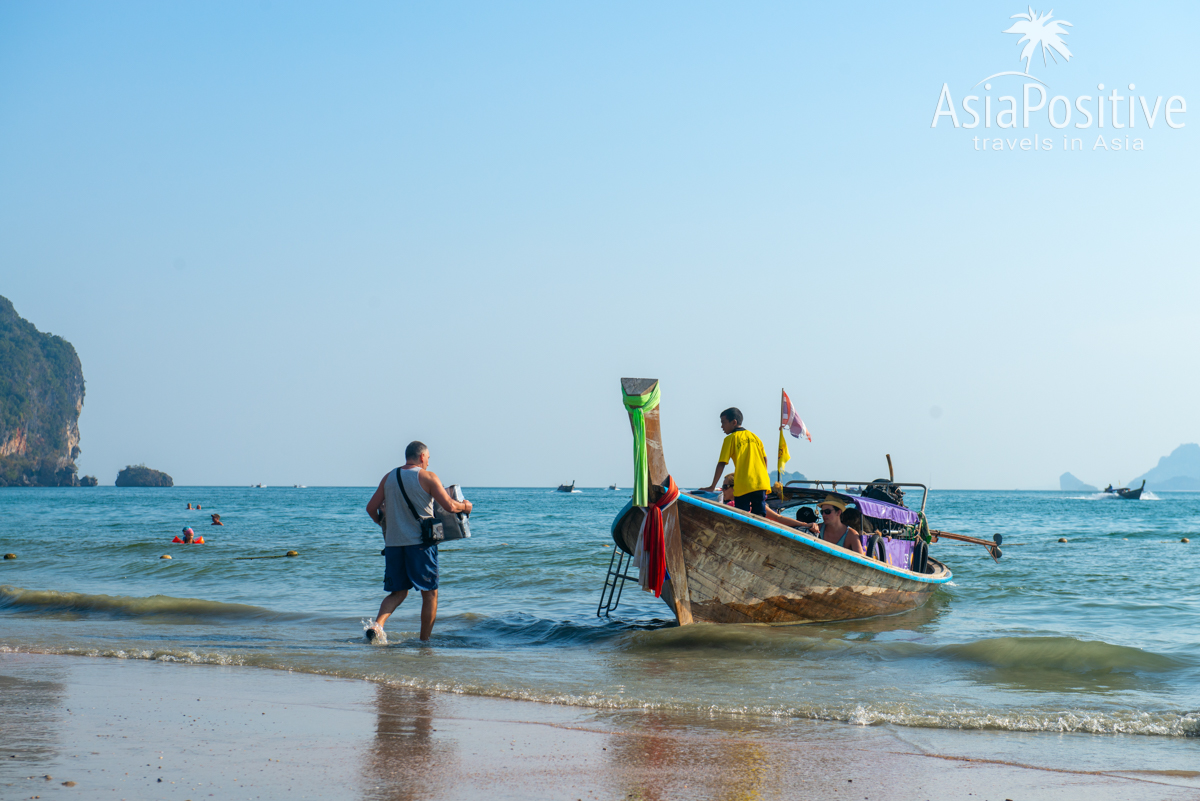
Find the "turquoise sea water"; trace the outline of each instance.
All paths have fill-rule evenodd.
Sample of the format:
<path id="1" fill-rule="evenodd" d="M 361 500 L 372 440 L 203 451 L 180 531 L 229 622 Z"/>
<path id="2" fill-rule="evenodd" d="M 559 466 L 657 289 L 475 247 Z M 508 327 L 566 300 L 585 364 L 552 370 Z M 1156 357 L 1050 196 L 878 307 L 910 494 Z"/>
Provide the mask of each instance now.
<path id="1" fill-rule="evenodd" d="M 998 565 L 980 547 L 938 543 L 931 551 L 954 571 L 954 581 L 923 608 L 905 615 L 839 624 L 790 626 L 675 626 L 666 607 L 630 586 L 614 619 L 596 618 L 598 594 L 612 553 L 609 525 L 628 494 L 594 488 L 566 495 L 546 489 L 467 489 L 475 505 L 472 539 L 443 546 L 441 607 L 434 638 L 427 647 L 415 640 L 420 599 L 410 598 L 389 623 L 390 645 L 373 647 L 362 640 L 362 622 L 374 615 L 382 595 L 381 535 L 363 511 L 371 488 L 6 489 L 0 492 L 0 552 L 15 552 L 19 559 L 0 562 L 0 649 L 255 666 L 380 680 L 455 691 L 612 709 L 652 709 L 938 728 L 1142 735 L 1136 742 L 1200 743 L 1200 581 L 1200 494 L 1178 493 L 1136 502 L 1056 492 L 932 492 L 927 511 L 935 528 L 988 538 L 1001 531 L 1005 555 Z M 172 545 L 169 540 L 187 524 L 209 540 L 205 546 Z M 208 526 L 208 512 L 220 512 L 225 527 Z M 298 549 L 297 558 L 237 559 L 281 554 Z M 185 510 L 187 502 L 203 504 L 203 512 Z"/>

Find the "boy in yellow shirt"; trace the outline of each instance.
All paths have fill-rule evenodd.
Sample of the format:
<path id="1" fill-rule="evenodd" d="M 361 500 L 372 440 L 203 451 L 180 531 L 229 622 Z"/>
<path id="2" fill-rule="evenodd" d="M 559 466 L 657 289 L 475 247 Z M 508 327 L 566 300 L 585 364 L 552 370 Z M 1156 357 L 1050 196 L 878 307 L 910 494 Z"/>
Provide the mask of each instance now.
<path id="1" fill-rule="evenodd" d="M 734 504 L 736 508 L 756 514 L 765 516 L 767 493 L 770 487 L 768 464 L 763 443 L 759 437 L 741 427 L 744 417 L 738 408 L 732 407 L 722 412 L 720 416 L 721 427 L 726 436 L 723 442 L 714 478 L 707 491 L 713 491 L 720 480 L 728 462 L 733 461 L 735 467 L 734 478 Z"/>

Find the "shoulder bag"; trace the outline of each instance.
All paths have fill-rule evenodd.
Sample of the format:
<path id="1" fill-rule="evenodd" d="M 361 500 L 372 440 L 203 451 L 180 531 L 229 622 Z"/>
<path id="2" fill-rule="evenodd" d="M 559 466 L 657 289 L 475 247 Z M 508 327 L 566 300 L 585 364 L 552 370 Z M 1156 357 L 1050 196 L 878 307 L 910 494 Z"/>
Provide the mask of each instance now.
<path id="1" fill-rule="evenodd" d="M 396 479 L 410 512 L 420 525 L 423 544 L 428 545 L 436 544 L 444 540 L 444 524 L 433 517 L 421 517 L 411 502 L 404 487 L 401 475 L 401 468 L 396 468 Z"/>

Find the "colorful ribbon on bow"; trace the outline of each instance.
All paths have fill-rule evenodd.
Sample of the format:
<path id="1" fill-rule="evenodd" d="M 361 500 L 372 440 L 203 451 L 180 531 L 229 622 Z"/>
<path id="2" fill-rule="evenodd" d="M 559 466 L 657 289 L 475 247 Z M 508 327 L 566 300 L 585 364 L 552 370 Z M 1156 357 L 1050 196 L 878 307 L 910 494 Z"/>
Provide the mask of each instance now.
<path id="1" fill-rule="evenodd" d="M 635 551 L 639 567 L 639 581 L 644 590 L 653 592 L 656 597 L 660 597 L 663 584 L 667 574 L 665 548 L 665 536 L 662 512 L 676 502 L 680 493 L 678 486 L 672 477 L 668 476 L 664 494 L 646 509 Z"/>
<path id="2" fill-rule="evenodd" d="M 631 396 L 622 391 L 624 405 L 629 410 L 634 436 L 634 484 L 632 502 L 633 507 L 646 507 L 648 503 L 648 489 L 649 485 L 645 414 L 657 407 L 660 401 L 660 386 L 656 383 L 653 390 L 645 395 Z"/>

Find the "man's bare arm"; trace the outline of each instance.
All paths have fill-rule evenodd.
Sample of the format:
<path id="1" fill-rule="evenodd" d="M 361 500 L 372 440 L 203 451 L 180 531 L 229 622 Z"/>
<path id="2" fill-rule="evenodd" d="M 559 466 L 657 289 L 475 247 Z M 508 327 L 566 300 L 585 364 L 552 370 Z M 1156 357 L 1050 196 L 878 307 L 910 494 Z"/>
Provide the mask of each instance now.
<path id="1" fill-rule="evenodd" d="M 388 476 L 385 474 L 376 491 L 367 504 L 366 511 L 373 521 L 382 527 L 384 523 L 383 515 L 381 513 L 381 509 L 384 499 L 384 487 Z"/>
<path id="2" fill-rule="evenodd" d="M 431 471 L 425 470 L 420 473 L 419 478 L 422 488 L 432 496 L 439 506 L 448 511 L 455 513 L 463 512 L 470 513 L 473 506 L 470 501 L 459 502 L 451 498 L 437 475 Z"/>
<path id="3" fill-rule="evenodd" d="M 725 469 L 727 462 L 718 462 L 712 483 L 707 487 L 702 489 L 706 491 L 714 491 Z"/>
<path id="4" fill-rule="evenodd" d="M 765 509 L 765 517 L 774 522 L 783 525 L 796 528 L 807 528 L 807 525 L 798 520 L 781 515 L 776 512 L 768 505 Z"/>

